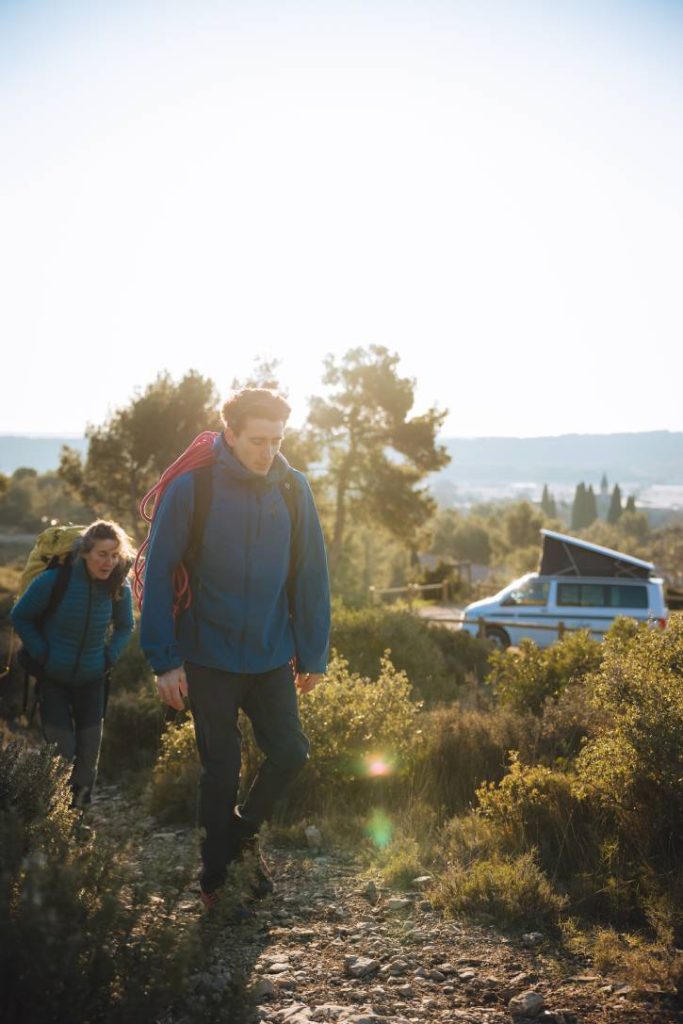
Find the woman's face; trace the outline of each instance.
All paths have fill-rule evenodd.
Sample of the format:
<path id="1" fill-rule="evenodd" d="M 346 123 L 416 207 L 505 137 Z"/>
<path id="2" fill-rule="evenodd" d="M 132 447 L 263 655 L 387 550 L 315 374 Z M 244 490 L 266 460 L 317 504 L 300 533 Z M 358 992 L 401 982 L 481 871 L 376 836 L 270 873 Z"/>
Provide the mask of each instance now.
<path id="1" fill-rule="evenodd" d="M 83 555 L 87 570 L 92 578 L 98 580 L 107 580 L 119 562 L 120 558 L 118 543 L 114 540 L 95 540 L 94 546 L 88 552 Z"/>

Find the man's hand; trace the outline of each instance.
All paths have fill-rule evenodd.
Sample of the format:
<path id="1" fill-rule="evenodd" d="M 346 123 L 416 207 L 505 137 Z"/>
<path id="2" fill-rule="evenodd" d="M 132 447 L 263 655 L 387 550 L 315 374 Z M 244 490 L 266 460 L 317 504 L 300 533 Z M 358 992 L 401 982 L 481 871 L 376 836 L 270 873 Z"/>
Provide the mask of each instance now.
<path id="1" fill-rule="evenodd" d="M 298 672 L 295 677 L 295 685 L 301 694 L 310 693 L 323 677 L 323 673 L 312 673 Z"/>
<path id="2" fill-rule="evenodd" d="M 157 689 L 160 699 L 165 703 L 176 710 L 183 710 L 185 706 L 183 701 L 183 697 L 187 697 L 188 689 L 184 668 L 180 667 L 171 670 L 156 678 Z"/>

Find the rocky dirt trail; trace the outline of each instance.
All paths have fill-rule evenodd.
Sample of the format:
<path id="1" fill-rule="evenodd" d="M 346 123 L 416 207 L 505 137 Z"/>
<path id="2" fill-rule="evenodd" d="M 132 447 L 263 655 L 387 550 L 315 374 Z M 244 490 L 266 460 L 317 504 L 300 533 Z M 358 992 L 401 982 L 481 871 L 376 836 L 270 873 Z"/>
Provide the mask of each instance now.
<path id="1" fill-rule="evenodd" d="M 603 977 L 582 959 L 570 957 L 539 931 L 511 938 L 494 929 L 446 919 L 428 901 L 429 877 L 417 878 L 410 893 L 390 891 L 348 854 L 271 848 L 267 851 L 276 881 L 276 893 L 257 908 L 251 923 L 220 926 L 215 932 L 204 970 L 193 978 L 190 997 L 195 1007 L 219 1001 L 222 990 L 238 983 L 246 989 L 240 1020 L 273 1024 L 305 1024 L 310 1021 L 344 1024 L 422 1024 L 428 1022 L 479 1024 L 542 1022 L 549 1024 L 630 1024 L 683 1022 L 683 1004 L 674 1005 L 658 994 L 635 994 L 626 980 Z M 188 829 L 159 829 L 150 818 L 137 838 L 141 857 L 158 855 L 159 851 L 187 849 L 197 840 Z M 124 828 L 129 804 L 113 791 L 101 792 L 94 810 L 95 826 L 104 830 Z M 177 913 L 198 914 L 198 889 L 191 888 L 181 898 Z M 173 1015 L 174 1024 L 183 1024 L 182 1011 Z"/>

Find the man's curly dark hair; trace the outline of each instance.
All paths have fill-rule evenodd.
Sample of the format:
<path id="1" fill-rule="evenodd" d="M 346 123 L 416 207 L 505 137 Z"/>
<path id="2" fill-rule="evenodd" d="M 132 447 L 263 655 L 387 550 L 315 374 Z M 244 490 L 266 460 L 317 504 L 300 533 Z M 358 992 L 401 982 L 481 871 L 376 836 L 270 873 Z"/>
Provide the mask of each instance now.
<path id="1" fill-rule="evenodd" d="M 232 430 L 237 436 L 243 428 L 247 418 L 251 417 L 286 422 L 291 412 L 291 408 L 287 401 L 279 394 L 271 389 L 263 388 L 244 388 L 232 396 L 225 403 L 222 409 L 222 417 L 224 424 Z"/>

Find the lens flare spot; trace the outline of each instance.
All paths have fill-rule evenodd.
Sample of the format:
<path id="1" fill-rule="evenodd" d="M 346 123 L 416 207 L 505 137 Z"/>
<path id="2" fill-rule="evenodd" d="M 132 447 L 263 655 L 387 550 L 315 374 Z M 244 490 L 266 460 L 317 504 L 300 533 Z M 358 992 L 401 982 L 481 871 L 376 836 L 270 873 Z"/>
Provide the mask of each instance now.
<path id="1" fill-rule="evenodd" d="M 367 770 L 369 775 L 375 777 L 384 776 L 389 774 L 391 769 L 388 763 L 381 757 L 373 757 L 368 762 Z"/>
<path id="2" fill-rule="evenodd" d="M 392 774 L 394 770 L 394 763 L 392 758 L 385 753 L 373 752 L 363 756 L 363 761 L 362 770 L 365 775 L 371 777 L 379 778 L 388 776 Z"/>
<path id="3" fill-rule="evenodd" d="M 366 831 L 371 840 L 380 848 L 384 848 L 390 843 L 393 832 L 393 827 L 389 818 L 386 813 L 380 810 L 374 810 L 371 814 L 367 824 Z"/>

